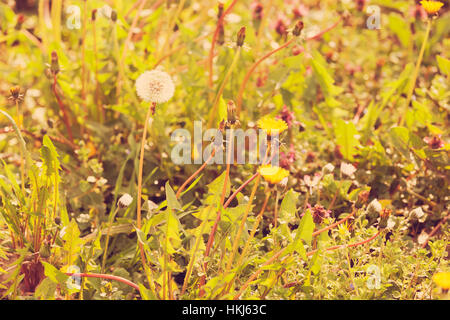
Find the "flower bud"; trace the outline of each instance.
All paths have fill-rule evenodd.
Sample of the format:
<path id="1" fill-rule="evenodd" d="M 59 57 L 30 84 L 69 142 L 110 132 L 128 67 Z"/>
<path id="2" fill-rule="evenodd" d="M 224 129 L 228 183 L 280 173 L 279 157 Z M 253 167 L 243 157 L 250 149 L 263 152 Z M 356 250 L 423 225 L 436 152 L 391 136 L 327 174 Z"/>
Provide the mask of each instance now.
<path id="1" fill-rule="evenodd" d="M 229 100 L 227 104 L 227 120 L 228 124 L 232 125 L 235 124 L 236 120 L 236 107 L 234 102 L 235 101 Z"/>
<path id="2" fill-rule="evenodd" d="M 60 70 L 58 60 L 58 56 L 56 52 L 57 51 L 52 51 L 51 56 L 51 61 L 50 70 L 52 74 L 54 76 L 58 74 Z"/>
<path id="3" fill-rule="evenodd" d="M 304 24 L 302 20 L 299 20 L 296 24 L 293 30 L 293 34 L 296 36 L 299 36 L 304 27 Z"/>
<path id="4" fill-rule="evenodd" d="M 98 9 L 94 9 L 93 11 L 92 9 L 91 16 L 91 20 L 94 21 L 96 20 L 97 10 Z"/>
<path id="5" fill-rule="evenodd" d="M 114 23 L 115 22 L 117 21 L 117 11 L 113 10 L 112 9 L 111 15 L 111 19 Z"/>
<path id="6" fill-rule="evenodd" d="M 246 28 L 244 27 L 242 27 L 239 31 L 237 35 L 237 39 L 236 43 L 238 47 L 242 47 L 242 46 L 244 43 L 245 38 L 245 34 Z"/>

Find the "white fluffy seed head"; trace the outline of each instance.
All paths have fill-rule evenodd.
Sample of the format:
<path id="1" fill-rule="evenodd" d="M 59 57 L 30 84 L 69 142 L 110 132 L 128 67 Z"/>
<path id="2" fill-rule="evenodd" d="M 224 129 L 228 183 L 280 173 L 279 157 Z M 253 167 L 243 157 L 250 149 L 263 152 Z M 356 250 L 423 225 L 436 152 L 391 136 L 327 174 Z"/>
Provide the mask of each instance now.
<path id="1" fill-rule="evenodd" d="M 342 173 L 343 174 L 348 176 L 352 176 L 356 171 L 356 169 L 352 164 L 348 164 L 343 162 L 341 165 L 340 169 Z"/>
<path id="2" fill-rule="evenodd" d="M 124 208 L 128 207 L 131 203 L 132 203 L 133 199 L 129 194 L 126 193 L 120 197 L 118 201 L 118 203 L 119 207 Z"/>
<path id="3" fill-rule="evenodd" d="M 152 70 L 150 71 L 146 71 L 140 75 L 137 79 L 135 84 L 137 93 L 139 97 L 143 100 L 147 102 L 164 103 L 171 99 L 174 94 L 175 88 L 174 84 L 169 74 L 165 72 L 158 70 Z"/>

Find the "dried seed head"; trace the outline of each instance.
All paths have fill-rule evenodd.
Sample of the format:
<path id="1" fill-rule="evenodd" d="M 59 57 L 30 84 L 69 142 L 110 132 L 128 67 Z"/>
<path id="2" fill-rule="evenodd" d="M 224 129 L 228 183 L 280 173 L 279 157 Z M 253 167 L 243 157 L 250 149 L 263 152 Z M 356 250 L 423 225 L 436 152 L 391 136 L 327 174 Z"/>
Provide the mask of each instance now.
<path id="1" fill-rule="evenodd" d="M 15 87 L 10 88 L 10 92 L 12 99 L 19 99 L 20 93 L 20 88 L 19 86 L 15 86 Z"/>
<path id="2" fill-rule="evenodd" d="M 236 43 L 238 47 L 242 47 L 244 43 L 245 37 L 246 28 L 244 27 L 242 27 L 239 31 L 237 35 L 237 39 Z"/>
<path id="3" fill-rule="evenodd" d="M 52 51 L 51 56 L 51 61 L 50 70 L 52 74 L 54 76 L 58 74 L 60 70 L 58 59 L 58 55 L 57 55 L 56 51 Z"/>
<path id="4" fill-rule="evenodd" d="M 93 11 L 92 9 L 91 16 L 91 20 L 94 21 L 96 20 L 97 10 L 98 9 L 94 9 Z"/>
<path id="5" fill-rule="evenodd" d="M 139 97 L 143 100 L 147 102 L 162 103 L 166 102 L 172 98 L 174 93 L 175 87 L 173 82 L 169 74 L 165 72 L 158 70 L 151 70 L 143 73 L 138 77 L 135 84 L 137 93 Z"/>
<path id="6" fill-rule="evenodd" d="M 111 12 L 111 20 L 114 22 L 118 21 L 117 20 L 117 11 L 113 10 Z"/>
<path id="7" fill-rule="evenodd" d="M 304 27 L 304 24 L 302 20 L 299 20 L 296 24 L 293 30 L 294 37 L 295 36 L 299 36 Z"/>
<path id="8" fill-rule="evenodd" d="M 133 199 L 129 194 L 126 193 L 120 197 L 118 201 L 118 206 L 121 208 L 125 208 L 129 206 L 132 203 Z"/>
<path id="9" fill-rule="evenodd" d="M 227 122 L 230 126 L 231 125 L 235 124 L 236 120 L 236 106 L 234 102 L 235 101 L 229 100 L 227 104 Z"/>

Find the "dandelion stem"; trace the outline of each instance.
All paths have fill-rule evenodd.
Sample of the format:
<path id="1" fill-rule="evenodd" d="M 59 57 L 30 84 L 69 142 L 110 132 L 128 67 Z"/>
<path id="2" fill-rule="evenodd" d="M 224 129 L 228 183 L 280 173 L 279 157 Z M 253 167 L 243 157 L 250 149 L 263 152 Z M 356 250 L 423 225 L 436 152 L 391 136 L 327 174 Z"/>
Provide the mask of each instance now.
<path id="1" fill-rule="evenodd" d="M 217 93 L 212 107 L 209 116 L 208 125 L 206 127 L 211 128 L 213 124 L 213 121 L 217 113 L 217 109 L 224 90 L 225 86 L 229 79 L 236 66 L 240 56 L 242 48 L 240 45 L 235 53 L 235 54 L 232 62 L 228 69 L 228 70 Z"/>
<path id="2" fill-rule="evenodd" d="M 63 118 L 69 138 L 70 142 L 73 143 L 73 136 L 69 119 L 67 111 L 64 104 L 59 96 L 57 92 L 57 76 L 55 73 L 53 76 L 53 81 L 52 90 L 56 98 L 61 112 L 62 112 Z"/>
<path id="3" fill-rule="evenodd" d="M 138 177 L 138 186 L 137 209 L 137 228 L 141 230 L 141 213 L 142 183 L 143 169 L 144 155 L 146 140 L 146 136 L 148 128 L 148 123 L 151 115 L 156 107 L 156 103 L 152 103 L 147 112 L 144 124 L 144 128 L 142 136 L 141 146 L 140 153 L 139 170 Z M 139 242 L 139 246 L 141 258 L 142 263 L 144 267 L 144 270 L 147 270 L 146 265 L 146 260 L 143 246 L 141 242 Z"/>
<path id="4" fill-rule="evenodd" d="M 227 164 L 225 176 L 224 183 L 222 190 L 221 198 L 220 203 L 218 208 L 215 222 L 209 235 L 208 241 L 206 247 L 204 257 L 208 257 L 213 244 L 216 231 L 221 218 L 221 212 L 223 204 L 225 199 L 228 181 L 229 179 L 230 167 L 232 155 L 231 153 L 233 142 L 232 140 L 234 136 L 233 133 L 233 128 L 230 128 L 227 149 Z M 205 283 L 206 275 L 203 275 L 200 281 L 200 296 L 203 296 L 204 292 L 203 287 Z M 204 270 L 206 273 L 208 263 L 206 261 L 204 264 Z"/>
<path id="5" fill-rule="evenodd" d="M 264 263 L 261 266 L 257 271 L 253 273 L 251 277 L 246 281 L 239 291 L 232 299 L 237 300 L 247 288 L 258 276 L 264 269 L 264 267 L 270 264 L 278 259 L 288 248 L 287 246 L 276 253 L 269 259 Z M 368 243 L 374 239 L 379 236 L 380 232 L 379 230 L 375 235 L 363 241 L 348 245 L 340 245 L 327 248 L 326 251 L 330 251 L 342 248 L 347 248 L 354 247 Z M 310 256 L 317 252 L 319 250 L 312 250 L 305 255 Z"/>
<path id="6" fill-rule="evenodd" d="M 255 62 L 246 74 L 238 92 L 237 105 L 237 115 L 239 116 L 241 111 L 242 105 L 243 94 L 246 87 L 248 81 L 253 73 L 260 63 L 261 63 L 266 59 L 277 52 L 289 46 L 296 38 L 293 38 L 288 41 L 279 47 L 269 52 Z M 319 39 L 322 35 L 336 27 L 340 23 L 341 17 L 338 21 L 331 26 L 323 30 L 317 34 L 306 39 L 307 40 L 314 40 Z"/>
<path id="7" fill-rule="evenodd" d="M 223 25 L 224 19 L 226 15 L 230 13 L 232 9 L 237 2 L 237 0 L 233 0 L 233 1 L 218 20 L 211 44 L 211 48 L 210 48 L 208 60 L 209 78 L 209 87 L 212 88 L 213 86 L 213 61 L 215 45 L 219 34 L 220 29 Z"/>
<path id="8" fill-rule="evenodd" d="M 105 247 L 103 255 L 101 270 L 101 273 L 105 273 L 104 272 L 106 261 L 107 255 L 109 242 L 111 229 L 112 224 L 117 213 L 119 209 L 119 207 L 118 206 L 110 218 L 108 223 L 108 227 L 106 235 L 105 243 Z"/>
<path id="9" fill-rule="evenodd" d="M 78 277 L 99 278 L 103 279 L 114 280 L 128 285 L 140 292 L 139 286 L 131 281 L 121 277 L 112 275 L 105 274 L 91 273 L 64 273 L 68 276 Z"/>
<path id="10" fill-rule="evenodd" d="M 179 198 L 182 192 L 189 183 L 200 173 L 213 158 L 216 150 L 216 148 L 214 147 L 209 158 L 203 163 L 201 167 L 190 176 L 182 185 L 179 189 L 176 194 L 176 198 Z"/>
<path id="11" fill-rule="evenodd" d="M 405 107 L 405 112 L 401 114 L 399 121 L 399 126 L 403 126 L 405 119 L 406 114 L 409 108 L 414 91 L 416 83 L 417 78 L 419 73 L 425 50 L 429 37 L 431 29 L 431 20 L 429 17 L 427 20 L 427 27 L 425 36 L 419 55 L 413 75 L 411 79 L 407 97 Z"/>

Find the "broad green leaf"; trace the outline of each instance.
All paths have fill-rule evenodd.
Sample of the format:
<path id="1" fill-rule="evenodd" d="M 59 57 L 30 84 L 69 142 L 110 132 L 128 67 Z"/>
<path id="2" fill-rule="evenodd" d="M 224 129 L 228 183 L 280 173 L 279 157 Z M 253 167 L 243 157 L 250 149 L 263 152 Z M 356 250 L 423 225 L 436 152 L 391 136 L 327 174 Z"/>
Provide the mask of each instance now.
<path id="1" fill-rule="evenodd" d="M 439 68 L 442 73 L 448 77 L 450 77 L 450 60 L 438 55 L 436 58 L 438 63 Z"/>
<path id="2" fill-rule="evenodd" d="M 312 238 L 312 234 L 315 226 L 311 213 L 309 209 L 308 208 L 300 221 L 300 222 L 299 226 L 297 230 L 296 238 L 298 237 L 303 240 L 309 245 L 311 245 Z"/>
<path id="3" fill-rule="evenodd" d="M 43 279 L 36 289 L 34 295 L 36 298 L 40 298 L 43 300 L 53 300 L 54 298 L 55 292 L 57 288 L 57 283 L 52 280 L 51 280 L 50 277 Z"/>
<path id="4" fill-rule="evenodd" d="M 83 242 L 80 238 L 80 232 L 77 224 L 75 220 L 76 219 L 72 219 L 68 225 L 61 231 L 63 233 L 62 238 L 65 241 L 63 247 L 66 251 L 68 256 L 68 260 L 67 264 L 72 265 L 77 257 L 77 256 L 81 249 L 81 246 Z"/>
<path id="5" fill-rule="evenodd" d="M 69 277 L 65 274 L 52 265 L 46 262 L 42 261 L 42 263 L 44 267 L 44 272 L 47 277 L 55 283 L 60 284 L 65 284 Z"/>
<path id="6" fill-rule="evenodd" d="M 168 181 L 167 181 L 165 185 L 166 194 L 167 204 L 170 209 L 173 209 L 182 210 L 182 207 L 178 201 L 175 194 Z"/>
<path id="7" fill-rule="evenodd" d="M 341 146 L 341 151 L 343 155 L 346 160 L 353 161 L 356 151 L 356 147 L 360 144 L 356 137 L 358 133 L 355 126 L 352 122 L 346 122 L 340 118 L 336 124 L 335 129 L 336 141 L 339 146 Z"/>
<path id="8" fill-rule="evenodd" d="M 290 189 L 285 195 L 282 201 L 280 208 L 280 218 L 288 222 L 292 221 L 296 217 L 296 213 L 297 209 L 296 207 L 298 199 L 298 193 Z"/>
<path id="9" fill-rule="evenodd" d="M 219 203 L 221 198 L 223 187 L 224 185 L 226 172 L 224 171 L 223 173 L 212 182 L 208 185 L 208 194 L 205 200 L 205 204 L 208 205 L 214 205 L 218 206 Z M 230 181 L 228 180 L 226 188 L 226 192 L 225 194 L 226 198 L 229 195 L 230 191 Z"/>
<path id="10" fill-rule="evenodd" d="M 392 13 L 389 17 L 388 24 L 389 28 L 395 33 L 400 42 L 406 49 L 409 45 L 412 37 L 410 29 L 409 24 L 405 19 L 405 18 L 400 16 L 400 15 Z"/>

